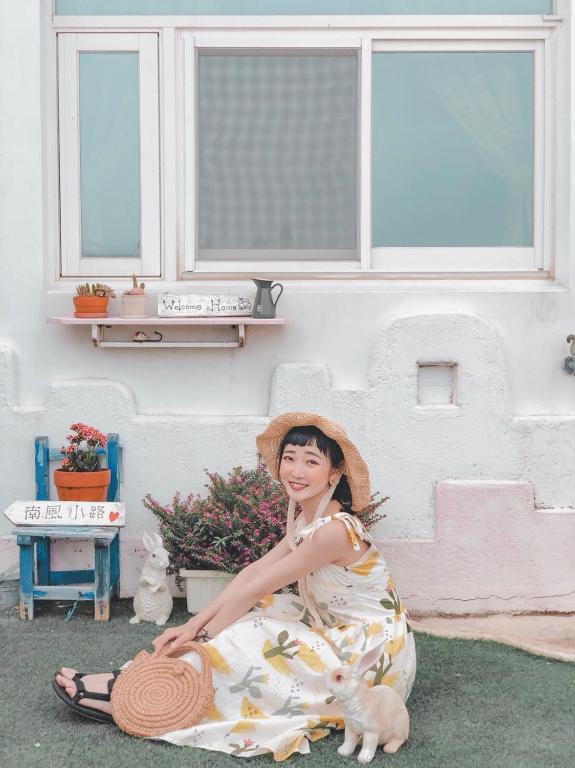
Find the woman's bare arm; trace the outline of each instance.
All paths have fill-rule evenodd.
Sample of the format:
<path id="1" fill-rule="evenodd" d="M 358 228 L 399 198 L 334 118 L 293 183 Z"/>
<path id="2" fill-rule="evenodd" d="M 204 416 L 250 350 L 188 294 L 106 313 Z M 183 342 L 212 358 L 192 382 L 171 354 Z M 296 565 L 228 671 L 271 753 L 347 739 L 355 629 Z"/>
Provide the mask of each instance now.
<path id="1" fill-rule="evenodd" d="M 339 521 L 333 521 L 317 530 L 312 538 L 305 541 L 294 551 L 264 568 L 259 569 L 250 580 L 243 584 L 234 594 L 232 599 L 227 600 L 209 622 L 204 625 L 208 634 L 213 637 L 246 613 L 264 596 L 300 579 L 326 565 L 346 556 L 352 546 L 344 524 Z"/>
<path id="2" fill-rule="evenodd" d="M 216 615 L 228 602 L 235 601 L 236 597 L 251 580 L 259 573 L 284 557 L 291 551 L 285 537 L 261 558 L 257 561 L 245 567 L 226 587 L 220 594 L 199 612 L 182 625 L 167 629 L 152 642 L 156 653 L 166 642 L 180 640 L 185 642 L 194 638 Z"/>
<path id="3" fill-rule="evenodd" d="M 283 558 L 290 551 L 286 536 L 267 553 L 263 557 L 247 566 L 241 571 L 211 603 L 190 619 L 190 623 L 198 623 L 201 628 L 227 603 L 232 596 L 234 597 L 238 594 L 238 590 L 254 578 L 255 574 L 259 573 L 262 569 Z"/>

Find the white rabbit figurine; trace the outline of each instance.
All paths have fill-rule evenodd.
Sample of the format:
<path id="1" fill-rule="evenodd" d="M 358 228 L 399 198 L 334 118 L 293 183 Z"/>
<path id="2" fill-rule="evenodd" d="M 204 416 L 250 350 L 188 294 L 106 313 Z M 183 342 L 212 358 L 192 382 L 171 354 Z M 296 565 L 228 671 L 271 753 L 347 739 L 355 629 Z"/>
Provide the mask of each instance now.
<path id="1" fill-rule="evenodd" d="M 173 600 L 168 587 L 168 581 L 165 570 L 169 564 L 169 553 L 164 549 L 162 538 L 156 533 L 150 534 L 144 531 L 143 540 L 147 555 L 140 577 L 137 591 L 134 597 L 133 606 L 136 615 L 130 619 L 130 623 L 135 624 L 144 621 L 153 622 L 158 626 L 164 626 L 172 612 Z"/>
<path id="2" fill-rule="evenodd" d="M 331 671 L 327 677 L 327 687 L 341 703 L 345 724 L 345 735 L 343 744 L 338 748 L 338 754 L 345 756 L 352 755 L 359 740 L 363 738 L 362 747 L 357 760 L 362 763 L 369 763 L 374 757 L 378 744 L 384 744 L 383 751 L 387 753 L 395 753 L 407 739 L 409 734 L 409 715 L 403 699 L 397 691 L 389 686 L 382 684 L 370 687 L 363 676 L 368 669 L 376 663 L 384 649 L 384 644 L 382 643 L 369 651 L 352 665 L 346 665 Z"/>

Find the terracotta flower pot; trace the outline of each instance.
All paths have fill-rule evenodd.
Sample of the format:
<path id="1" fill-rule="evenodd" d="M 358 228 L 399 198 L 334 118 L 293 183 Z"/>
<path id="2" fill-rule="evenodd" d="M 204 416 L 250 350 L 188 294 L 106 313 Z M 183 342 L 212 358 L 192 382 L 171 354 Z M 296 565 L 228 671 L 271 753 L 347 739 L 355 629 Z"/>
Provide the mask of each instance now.
<path id="1" fill-rule="evenodd" d="M 54 470 L 54 482 L 57 492 L 59 501 L 105 501 L 111 478 L 111 470 L 107 469 L 103 469 L 92 472 L 71 472 L 59 470 Z"/>
<path id="2" fill-rule="evenodd" d="M 107 317 L 108 315 L 107 309 L 109 298 L 108 296 L 100 297 L 102 296 L 85 295 L 87 296 L 74 296 L 73 299 L 75 310 L 74 317 L 90 318 Z"/>

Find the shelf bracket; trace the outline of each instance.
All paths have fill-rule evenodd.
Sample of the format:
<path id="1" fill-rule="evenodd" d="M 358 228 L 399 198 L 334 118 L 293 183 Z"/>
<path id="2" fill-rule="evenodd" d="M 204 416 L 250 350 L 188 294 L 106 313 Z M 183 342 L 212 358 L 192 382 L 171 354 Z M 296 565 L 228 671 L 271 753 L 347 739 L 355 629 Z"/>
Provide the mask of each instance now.
<path id="1" fill-rule="evenodd" d="M 105 347 L 126 348 L 132 348 L 136 347 L 143 348 L 240 348 L 245 346 L 246 342 L 246 324 L 234 322 L 230 324 L 230 328 L 237 330 L 237 338 L 232 341 L 213 342 L 185 341 L 178 342 L 146 340 L 147 341 L 105 341 L 105 329 L 113 326 L 103 323 L 93 323 L 91 327 L 93 346 L 99 348 Z M 160 320 L 157 325 L 162 325 Z M 133 325 L 137 326 L 137 322 Z"/>

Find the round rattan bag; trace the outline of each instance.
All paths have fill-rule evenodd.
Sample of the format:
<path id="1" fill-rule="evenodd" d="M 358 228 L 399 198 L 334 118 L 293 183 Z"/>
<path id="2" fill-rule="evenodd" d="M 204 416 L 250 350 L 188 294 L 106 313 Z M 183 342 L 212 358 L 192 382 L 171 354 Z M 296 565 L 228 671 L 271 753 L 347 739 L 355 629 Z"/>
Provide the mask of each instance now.
<path id="1" fill-rule="evenodd" d="M 148 651 L 141 651 L 116 679 L 111 694 L 112 717 L 119 728 L 132 736 L 151 737 L 193 726 L 203 718 L 212 705 L 214 697 L 210 659 L 206 650 L 201 643 L 189 642 L 182 645 L 172 654 L 169 644 L 165 645 L 154 658 Z M 197 672 L 193 665 L 176 657 L 193 649 L 201 658 L 201 672 Z"/>

